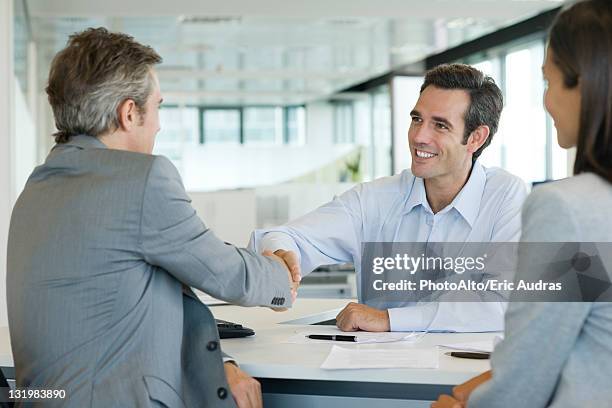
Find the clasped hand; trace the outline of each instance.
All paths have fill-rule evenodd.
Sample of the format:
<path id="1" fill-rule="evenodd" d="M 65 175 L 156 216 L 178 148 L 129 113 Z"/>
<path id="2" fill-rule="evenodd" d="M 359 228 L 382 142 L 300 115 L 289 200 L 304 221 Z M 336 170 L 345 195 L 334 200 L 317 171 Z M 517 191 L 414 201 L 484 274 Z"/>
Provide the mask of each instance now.
<path id="1" fill-rule="evenodd" d="M 295 252 L 279 249 L 274 252 L 267 250 L 263 251 L 263 255 L 271 258 L 282 264 L 287 269 L 289 284 L 291 289 L 292 303 L 296 302 L 297 294 L 297 290 L 301 281 L 301 272 L 298 258 Z M 284 311 L 288 308 L 271 308 L 276 311 Z"/>

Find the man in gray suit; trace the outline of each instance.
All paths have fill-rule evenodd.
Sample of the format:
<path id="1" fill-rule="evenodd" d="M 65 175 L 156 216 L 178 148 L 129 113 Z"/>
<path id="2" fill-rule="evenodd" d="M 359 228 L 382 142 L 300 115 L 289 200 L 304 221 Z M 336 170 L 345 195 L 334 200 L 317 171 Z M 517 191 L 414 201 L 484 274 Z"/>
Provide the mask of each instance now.
<path id="1" fill-rule="evenodd" d="M 90 29 L 70 37 L 68 44 L 53 60 L 47 90 L 58 130 L 55 145 L 44 164 L 35 169 L 13 210 L 9 235 L 7 280 L 9 323 L 18 387 L 65 390 L 67 398 L 46 400 L 43 406 L 100 407 L 233 407 L 261 407 L 260 385 L 221 353 L 216 325 L 208 308 L 198 301 L 189 287 L 196 287 L 218 298 L 243 305 L 263 305 L 276 308 L 289 306 L 295 298 L 296 283 L 281 259 L 271 254 L 264 256 L 222 242 L 201 222 L 191 205 L 176 169 L 165 157 L 150 155 L 159 126 L 158 109 L 162 99 L 153 66 L 162 60 L 152 48 L 136 43 L 131 37 L 101 29 Z"/>

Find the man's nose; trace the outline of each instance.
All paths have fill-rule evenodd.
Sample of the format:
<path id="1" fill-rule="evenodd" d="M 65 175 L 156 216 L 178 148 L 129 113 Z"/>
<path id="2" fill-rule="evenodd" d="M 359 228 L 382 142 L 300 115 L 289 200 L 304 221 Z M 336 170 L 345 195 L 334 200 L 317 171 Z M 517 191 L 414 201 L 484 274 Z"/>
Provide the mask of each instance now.
<path id="1" fill-rule="evenodd" d="M 429 130 L 425 126 L 421 125 L 421 126 L 414 127 L 409 130 L 409 139 L 413 145 L 426 145 L 430 143 L 431 139 L 431 134 Z"/>

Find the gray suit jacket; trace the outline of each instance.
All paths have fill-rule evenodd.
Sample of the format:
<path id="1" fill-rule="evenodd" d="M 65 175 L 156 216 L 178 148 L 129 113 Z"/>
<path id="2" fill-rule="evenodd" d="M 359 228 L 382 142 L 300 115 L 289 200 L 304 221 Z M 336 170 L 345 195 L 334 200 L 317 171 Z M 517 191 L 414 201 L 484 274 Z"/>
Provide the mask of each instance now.
<path id="1" fill-rule="evenodd" d="M 235 405 L 225 379 L 216 325 L 208 308 L 193 297 L 183 295 L 184 286 L 196 287 L 216 297 L 243 305 L 281 306 L 291 302 L 287 272 L 272 260 L 222 242 L 200 220 L 191 206 L 176 169 L 166 158 L 108 149 L 94 137 L 76 136 L 69 143 L 54 147 L 44 164 L 34 170 L 13 210 L 9 235 L 7 275 L 7 293 L 10 331 L 18 386 L 66 390 L 67 399 L 47 402 L 43 406 L 100 407 L 205 407 Z"/>
<path id="2" fill-rule="evenodd" d="M 498 345 L 492 357 L 493 379 L 476 389 L 468 401 L 468 408 L 543 407 L 606 407 L 611 405 L 612 393 L 610 382 L 612 375 L 612 303 L 600 302 L 510 302 L 506 315 L 505 340 Z M 524 204 L 521 242 L 585 242 L 612 243 L 612 219 L 609 212 L 612 207 L 612 184 L 593 174 L 587 173 L 535 188 Z M 604 243 L 599 253 L 610 279 L 612 260 L 612 252 L 605 250 L 611 246 Z M 519 273 L 530 273 L 526 268 L 519 268 Z"/>

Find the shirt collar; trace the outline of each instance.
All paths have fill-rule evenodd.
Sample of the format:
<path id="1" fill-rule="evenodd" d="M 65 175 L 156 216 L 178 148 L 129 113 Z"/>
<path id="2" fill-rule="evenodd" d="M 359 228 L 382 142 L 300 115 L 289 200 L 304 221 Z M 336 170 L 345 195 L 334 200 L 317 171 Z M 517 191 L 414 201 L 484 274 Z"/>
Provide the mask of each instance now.
<path id="1" fill-rule="evenodd" d="M 429 204 L 426 197 L 426 193 L 424 184 L 423 179 L 415 176 L 413 176 L 412 188 L 411 189 L 407 200 L 405 206 L 404 214 L 411 212 L 415 207 L 420 205 L 431 212 Z"/>
<path id="2" fill-rule="evenodd" d="M 450 205 L 455 208 L 470 225 L 472 227 L 479 212 L 481 202 L 486 182 L 486 174 L 482 165 L 477 160 L 473 166 L 469 179 Z"/>
<path id="3" fill-rule="evenodd" d="M 477 160 L 473 166 L 469 179 L 449 206 L 456 209 L 465 220 L 472 226 L 475 221 L 479 211 L 486 181 L 486 175 L 483 167 Z M 426 193 L 423 178 L 413 177 L 412 189 L 406 202 L 404 214 L 411 212 L 413 208 L 420 205 L 430 212 L 432 211 L 426 197 Z"/>

